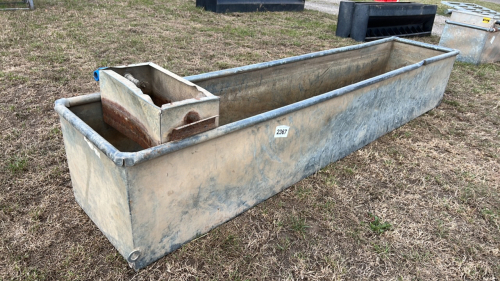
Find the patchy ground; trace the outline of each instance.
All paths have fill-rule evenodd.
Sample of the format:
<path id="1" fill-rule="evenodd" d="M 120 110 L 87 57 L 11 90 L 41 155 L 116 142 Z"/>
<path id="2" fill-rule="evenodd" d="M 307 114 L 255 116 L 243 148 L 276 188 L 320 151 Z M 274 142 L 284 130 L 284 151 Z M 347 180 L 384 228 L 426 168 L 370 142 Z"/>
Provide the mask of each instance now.
<path id="1" fill-rule="evenodd" d="M 54 100 L 98 91 L 98 85 L 92 78 L 92 71 L 100 66 L 152 61 L 180 75 L 188 75 L 260 62 L 357 43 L 334 37 L 337 17 L 314 11 L 299 13 L 262 13 L 218 15 L 195 8 L 195 0 L 63 1 L 36 0 L 37 11 L 0 12 L 0 152 L 0 280 L 138 280 L 161 279 L 184 280 L 338 280 L 342 279 L 387 280 L 494 280 L 500 278 L 500 79 L 500 63 L 478 66 L 456 63 L 441 105 L 435 109 L 328 167 L 136 273 L 128 265 L 74 201 L 57 114 L 52 109 Z M 434 37 L 416 39 L 437 44 L 440 38 Z"/>

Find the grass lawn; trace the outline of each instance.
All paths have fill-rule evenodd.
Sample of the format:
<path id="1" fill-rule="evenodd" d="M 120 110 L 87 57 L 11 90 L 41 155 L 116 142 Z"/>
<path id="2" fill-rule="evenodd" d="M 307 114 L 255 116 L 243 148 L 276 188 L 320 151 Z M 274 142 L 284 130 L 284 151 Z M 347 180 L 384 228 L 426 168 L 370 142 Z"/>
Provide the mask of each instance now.
<path id="1" fill-rule="evenodd" d="M 100 86 L 93 80 L 92 71 L 99 67 L 151 61 L 182 76 L 239 66 L 355 44 L 353 40 L 334 37 L 338 17 L 313 11 L 294 13 L 250 13 L 216 14 L 196 8 L 194 0 L 35 0 L 36 11 L 0 12 L 0 280 L 155 280 L 160 279 L 183 280 L 446 280 L 500 280 L 500 63 L 475 66 L 456 62 L 440 106 L 343 159 L 332 164 L 234 219 L 185 245 L 139 272 L 133 270 L 74 201 L 58 116 L 52 109 L 55 99 L 97 92 Z M 438 36 L 414 39 L 435 44 L 439 42 Z M 483 2 L 474 2 L 499 11 L 500 5 Z"/>

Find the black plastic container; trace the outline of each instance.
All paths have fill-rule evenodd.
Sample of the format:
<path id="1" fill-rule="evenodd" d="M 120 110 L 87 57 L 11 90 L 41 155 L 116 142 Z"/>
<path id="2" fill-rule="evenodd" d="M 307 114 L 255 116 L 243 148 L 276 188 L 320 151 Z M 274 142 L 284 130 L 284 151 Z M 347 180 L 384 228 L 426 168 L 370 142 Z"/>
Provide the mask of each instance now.
<path id="1" fill-rule="evenodd" d="M 437 5 L 431 5 L 408 2 L 376 3 L 341 1 L 340 6 L 336 34 L 336 36 L 343 37 L 350 37 L 357 41 L 369 41 L 394 36 L 429 36 L 431 33 L 437 8 Z"/>
<path id="2" fill-rule="evenodd" d="M 214 12 L 218 13 L 235 12 L 245 12 L 268 11 L 304 11 L 304 6 L 305 0 L 196 0 L 196 6 L 205 8 L 205 10 Z"/>

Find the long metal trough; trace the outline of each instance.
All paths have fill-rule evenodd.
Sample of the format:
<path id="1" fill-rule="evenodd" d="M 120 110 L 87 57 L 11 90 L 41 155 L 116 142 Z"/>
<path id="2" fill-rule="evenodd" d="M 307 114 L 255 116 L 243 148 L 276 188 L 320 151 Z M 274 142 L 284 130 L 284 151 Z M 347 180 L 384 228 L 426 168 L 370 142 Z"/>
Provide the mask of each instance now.
<path id="1" fill-rule="evenodd" d="M 458 51 L 394 37 L 372 42 L 241 67 L 186 77 L 186 79 L 220 97 L 220 127 L 177 141 L 170 142 L 145 149 L 103 122 L 100 93 L 56 100 L 55 107 L 60 117 L 74 194 L 77 202 L 135 270 L 144 267 L 196 237 L 225 222 L 333 162 L 349 154 L 437 106 L 441 100 Z"/>

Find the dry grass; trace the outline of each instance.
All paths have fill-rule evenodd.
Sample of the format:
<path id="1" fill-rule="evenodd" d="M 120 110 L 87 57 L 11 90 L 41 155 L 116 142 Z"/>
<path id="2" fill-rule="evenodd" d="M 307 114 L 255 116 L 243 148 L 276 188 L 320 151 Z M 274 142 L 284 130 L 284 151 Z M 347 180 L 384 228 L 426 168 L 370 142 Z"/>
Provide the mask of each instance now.
<path id="1" fill-rule="evenodd" d="M 194 7 L 194 0 L 65 1 L 35 0 L 38 9 L 31 12 L 0 12 L 0 133 L 0 279 L 39 280 L 137 280 L 158 279 L 191 280 L 303 279 L 312 280 L 368 279 L 395 280 L 494 280 L 500 278 L 500 111 L 500 63 L 474 66 L 459 63 L 455 65 L 443 102 L 439 107 L 297 184 L 137 273 L 133 271 L 74 201 L 57 114 L 52 111 L 54 99 L 98 91 L 98 84 L 92 80 L 91 71 L 100 66 L 152 61 L 180 75 L 194 74 L 291 56 L 355 43 L 334 37 L 336 17 L 316 12 L 239 14 L 221 15 L 204 12 Z M 419 39 L 437 44 L 438 37 Z"/>

